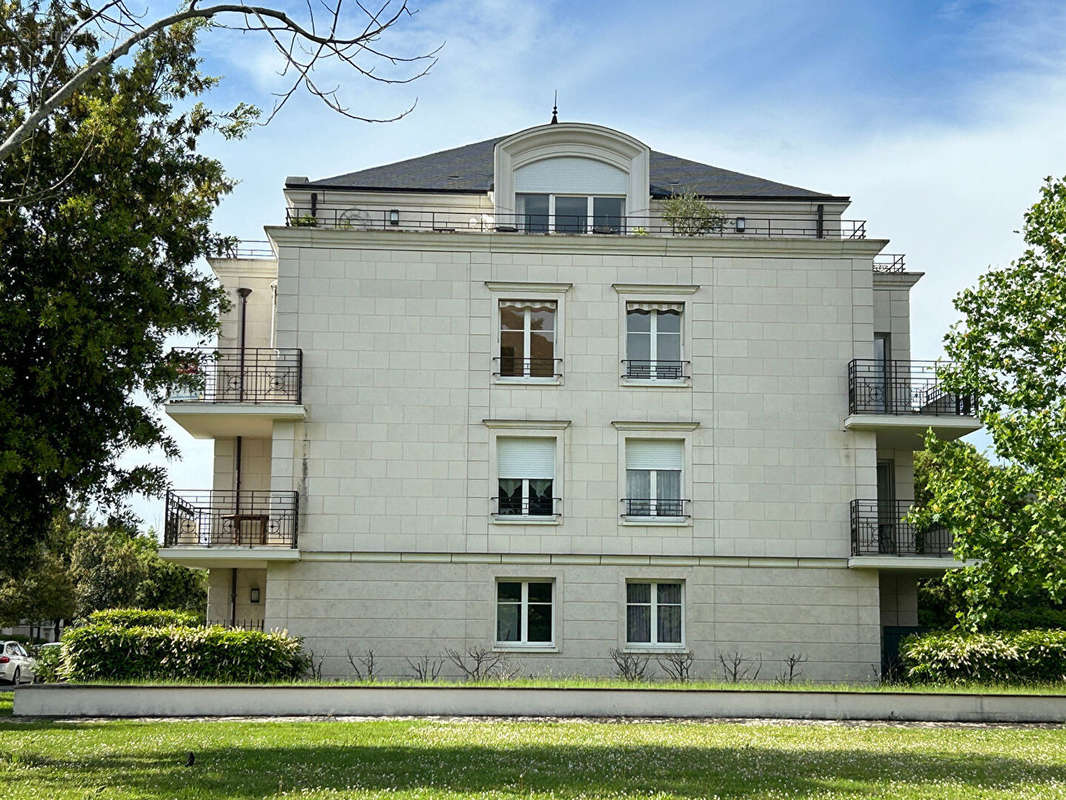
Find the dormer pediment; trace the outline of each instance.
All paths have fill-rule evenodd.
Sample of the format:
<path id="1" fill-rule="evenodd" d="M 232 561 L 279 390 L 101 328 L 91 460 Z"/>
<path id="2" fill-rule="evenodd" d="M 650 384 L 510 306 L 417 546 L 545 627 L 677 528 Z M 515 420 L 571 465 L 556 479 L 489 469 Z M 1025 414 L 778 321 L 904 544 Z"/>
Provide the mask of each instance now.
<path id="1" fill-rule="evenodd" d="M 494 149 L 494 199 L 497 216 L 505 217 L 516 213 L 515 193 L 532 193 L 624 196 L 626 215 L 647 216 L 650 194 L 649 173 L 650 151 L 647 145 L 624 133 L 600 126 L 582 123 L 560 123 L 539 126 L 519 132 L 497 142 Z"/>

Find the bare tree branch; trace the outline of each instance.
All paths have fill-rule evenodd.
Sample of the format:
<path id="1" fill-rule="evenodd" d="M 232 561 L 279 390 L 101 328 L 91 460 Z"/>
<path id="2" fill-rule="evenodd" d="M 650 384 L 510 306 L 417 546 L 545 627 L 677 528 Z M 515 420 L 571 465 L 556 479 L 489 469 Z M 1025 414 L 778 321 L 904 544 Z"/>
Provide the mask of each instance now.
<path id="1" fill-rule="evenodd" d="M 341 34 L 344 0 L 333 0 L 333 4 L 321 3 L 328 14 L 328 24 L 320 27 L 312 3 L 307 1 L 308 21 L 304 25 L 277 8 L 239 3 L 223 3 L 200 7 L 194 0 L 183 10 L 146 24 L 139 22 L 144 15 L 132 13 L 123 0 L 109 0 L 71 29 L 57 45 L 53 63 L 39 68 L 34 65 L 35 54 L 27 53 L 31 61 L 25 118 L 0 145 L 0 161 L 6 160 L 43 124 L 54 111 L 73 97 L 81 87 L 148 38 L 172 26 L 191 20 L 209 20 L 214 27 L 267 34 L 285 61 L 285 71 L 292 67 L 296 76 L 292 86 L 280 95 L 267 121 L 273 118 L 297 89 L 302 86 L 332 109 L 350 118 L 368 122 L 394 121 L 411 112 L 418 100 L 397 116 L 379 119 L 355 114 L 340 101 L 337 89 L 323 90 L 311 75 L 319 61 L 332 58 L 370 80 L 387 84 L 407 84 L 424 76 L 436 62 L 440 48 L 421 55 L 401 56 L 387 53 L 374 45 L 382 34 L 411 12 L 405 0 L 396 5 L 388 0 L 375 12 L 357 0 L 353 2 L 368 19 L 362 30 L 353 35 Z M 88 62 L 46 99 L 42 99 L 58 61 L 77 36 L 93 25 L 112 28 L 107 35 L 115 40 L 108 51 Z M 425 67 L 408 76 L 384 76 L 356 61 L 358 56 L 374 57 L 392 66 L 424 63 Z M 243 19 L 237 24 L 226 24 L 222 21 L 231 14 Z M 44 72 L 37 81 L 37 74 L 42 68 Z"/>

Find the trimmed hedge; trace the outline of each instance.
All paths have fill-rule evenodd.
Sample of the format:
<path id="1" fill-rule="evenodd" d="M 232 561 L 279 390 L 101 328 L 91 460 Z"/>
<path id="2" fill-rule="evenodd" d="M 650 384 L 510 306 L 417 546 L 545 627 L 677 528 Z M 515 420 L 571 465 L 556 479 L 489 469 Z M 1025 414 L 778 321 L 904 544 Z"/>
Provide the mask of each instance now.
<path id="1" fill-rule="evenodd" d="M 111 680 L 198 680 L 214 682 L 256 682 L 288 680 L 300 677 L 307 667 L 301 640 L 284 633 L 225 629 L 219 626 L 207 627 L 170 626 L 166 627 L 120 627 L 109 624 L 97 623 L 70 630 L 63 636 L 63 679 L 74 681 Z"/>
<path id="2" fill-rule="evenodd" d="M 109 624 L 119 628 L 138 627 L 195 626 L 201 624 L 201 618 L 197 613 L 190 611 L 125 608 L 94 611 L 88 615 L 87 620 L 88 624 Z"/>
<path id="3" fill-rule="evenodd" d="M 983 633 L 947 632 L 923 634 L 909 637 L 901 644 L 900 654 L 905 673 L 910 680 L 918 682 L 943 683 L 983 682 L 994 683 L 1057 682 L 1066 680 L 1066 630 L 1023 630 Z"/>

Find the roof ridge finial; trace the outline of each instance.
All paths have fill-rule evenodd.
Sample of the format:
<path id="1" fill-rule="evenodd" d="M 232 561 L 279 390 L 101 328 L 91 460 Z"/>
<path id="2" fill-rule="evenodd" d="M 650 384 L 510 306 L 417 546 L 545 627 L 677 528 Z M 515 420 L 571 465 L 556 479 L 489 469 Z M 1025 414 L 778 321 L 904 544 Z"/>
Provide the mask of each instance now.
<path id="1" fill-rule="evenodd" d="M 549 124 L 558 124 L 557 107 L 557 101 L 558 93 L 556 89 L 554 97 L 552 116 L 551 120 Z"/>

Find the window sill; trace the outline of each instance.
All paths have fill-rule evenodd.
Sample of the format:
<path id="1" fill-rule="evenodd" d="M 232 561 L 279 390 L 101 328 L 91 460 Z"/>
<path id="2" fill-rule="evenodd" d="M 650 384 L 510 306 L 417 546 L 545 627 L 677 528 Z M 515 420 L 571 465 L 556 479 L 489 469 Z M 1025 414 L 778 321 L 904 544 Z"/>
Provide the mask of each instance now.
<path id="1" fill-rule="evenodd" d="M 622 652 L 626 653 L 637 654 L 654 655 L 679 654 L 688 652 L 687 646 L 683 644 L 626 644 L 623 648 Z"/>
<path id="2" fill-rule="evenodd" d="M 676 517 L 630 516 L 622 515 L 620 525 L 627 526 L 632 526 L 649 527 L 653 526 L 668 527 L 685 527 L 693 525 L 691 517 Z"/>
<path id="3" fill-rule="evenodd" d="M 492 520 L 494 524 L 507 525 L 557 525 L 561 524 L 560 515 L 544 516 L 535 516 L 529 515 L 527 516 L 517 515 L 492 515 Z"/>
<path id="4" fill-rule="evenodd" d="M 677 379 L 651 379 L 629 378 L 622 376 L 620 379 L 620 386 L 625 387 L 644 387 L 670 389 L 691 389 L 691 379 L 687 378 Z"/>
<path id="5" fill-rule="evenodd" d="M 493 384 L 498 385 L 546 386 L 557 386 L 562 385 L 562 376 L 548 377 L 527 377 L 493 376 Z"/>
<path id="6" fill-rule="evenodd" d="M 560 648 L 557 645 L 549 643 L 542 644 L 498 643 L 494 643 L 492 648 L 493 652 L 508 653 L 544 653 L 551 654 L 560 652 Z"/>

